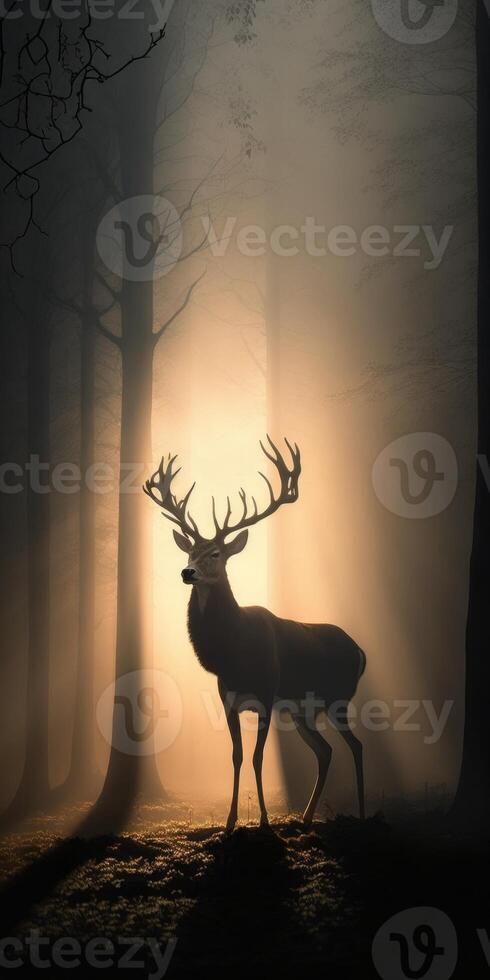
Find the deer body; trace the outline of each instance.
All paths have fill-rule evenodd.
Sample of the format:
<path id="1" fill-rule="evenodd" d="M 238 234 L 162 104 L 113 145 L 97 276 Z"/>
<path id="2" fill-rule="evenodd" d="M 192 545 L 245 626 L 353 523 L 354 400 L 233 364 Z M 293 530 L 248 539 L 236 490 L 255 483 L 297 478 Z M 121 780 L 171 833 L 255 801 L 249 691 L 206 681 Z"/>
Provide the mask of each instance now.
<path id="1" fill-rule="evenodd" d="M 188 554 L 188 564 L 181 574 L 184 582 L 193 586 L 188 608 L 188 631 L 191 642 L 202 667 L 216 676 L 233 744 L 234 784 L 227 829 L 231 831 L 237 821 L 239 778 L 243 757 L 239 713 L 244 710 L 255 710 L 258 715 L 258 734 L 253 758 L 262 825 L 268 822 L 262 784 L 262 759 L 274 706 L 287 708 L 299 734 L 314 752 L 318 761 L 318 778 L 304 814 L 305 824 L 311 822 L 327 776 L 332 750 L 317 728 L 316 721 L 321 712 L 328 712 L 332 722 L 350 747 L 355 762 L 360 816 L 364 817 L 364 788 L 361 744 L 351 729 L 347 715 L 348 704 L 354 695 L 366 662 L 364 653 L 352 638 L 337 626 L 326 624 L 305 624 L 280 618 L 261 606 L 241 607 L 233 595 L 226 572 L 227 559 L 245 548 L 249 526 L 287 502 L 297 499 L 297 483 L 300 471 L 299 450 L 290 448 L 294 470 L 289 470 L 279 452 L 269 439 L 275 456 L 262 449 L 278 469 L 281 479 L 281 495 L 276 499 L 268 479 L 271 501 L 265 513 L 259 516 L 256 503 L 254 513 L 249 515 L 244 491 L 240 491 L 243 508 L 242 520 L 232 527 L 229 523 L 231 512 L 230 501 L 223 528 L 218 525 L 213 501 L 216 536 L 210 540 L 201 536 L 186 509 L 190 491 L 180 503 L 170 491 L 173 458 L 165 472 L 163 459 L 159 470 L 145 486 L 145 492 L 166 511 L 165 515 L 182 529 L 183 535 L 174 530 L 174 537 L 179 547 Z M 227 536 L 239 532 L 231 543 L 226 543 Z"/>
<path id="2" fill-rule="evenodd" d="M 253 695 L 260 700 L 260 695 L 269 695 L 274 699 L 302 702 L 310 691 L 322 694 L 326 709 L 335 701 L 350 701 L 364 668 L 364 655 L 356 643 L 341 628 L 327 624 L 306 624 L 279 618 L 264 607 L 239 607 L 227 582 L 227 588 L 211 587 L 205 605 L 200 605 L 197 585 L 193 587 L 188 609 L 188 633 L 201 666 L 218 677 L 225 688 L 242 696 Z"/>

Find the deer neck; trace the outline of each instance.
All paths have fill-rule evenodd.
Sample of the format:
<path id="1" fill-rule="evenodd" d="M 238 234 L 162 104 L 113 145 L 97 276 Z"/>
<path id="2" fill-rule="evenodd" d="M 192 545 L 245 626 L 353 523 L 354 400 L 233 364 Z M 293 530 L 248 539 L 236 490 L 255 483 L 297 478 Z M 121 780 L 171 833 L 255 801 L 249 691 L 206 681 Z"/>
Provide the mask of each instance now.
<path id="1" fill-rule="evenodd" d="M 222 610 L 225 616 L 231 616 L 238 611 L 239 607 L 233 594 L 228 578 L 225 573 L 224 577 L 214 584 L 197 583 L 193 586 L 191 597 L 190 604 L 197 605 L 202 618 L 211 618 L 218 610 Z"/>
<path id="2" fill-rule="evenodd" d="M 188 630 L 193 647 L 203 667 L 219 676 L 225 667 L 225 659 L 228 660 L 234 647 L 233 639 L 239 627 L 240 608 L 233 594 L 229 581 L 226 578 L 213 585 L 197 584 L 193 586 L 188 609 Z"/>

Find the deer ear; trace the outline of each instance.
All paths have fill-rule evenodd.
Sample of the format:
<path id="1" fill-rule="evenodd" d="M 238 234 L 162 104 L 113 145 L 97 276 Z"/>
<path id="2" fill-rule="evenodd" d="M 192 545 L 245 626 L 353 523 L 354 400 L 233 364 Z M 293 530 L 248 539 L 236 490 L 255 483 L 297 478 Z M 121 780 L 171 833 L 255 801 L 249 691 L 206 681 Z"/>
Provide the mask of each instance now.
<path id="1" fill-rule="evenodd" d="M 189 554 L 192 548 L 191 542 L 183 535 L 178 532 L 174 529 L 173 532 L 174 539 L 180 549 L 186 553 Z"/>
<path id="2" fill-rule="evenodd" d="M 239 553 L 243 550 L 246 545 L 248 538 L 248 531 L 249 530 L 245 529 L 231 542 L 225 546 L 225 554 L 226 558 L 228 558 Z"/>

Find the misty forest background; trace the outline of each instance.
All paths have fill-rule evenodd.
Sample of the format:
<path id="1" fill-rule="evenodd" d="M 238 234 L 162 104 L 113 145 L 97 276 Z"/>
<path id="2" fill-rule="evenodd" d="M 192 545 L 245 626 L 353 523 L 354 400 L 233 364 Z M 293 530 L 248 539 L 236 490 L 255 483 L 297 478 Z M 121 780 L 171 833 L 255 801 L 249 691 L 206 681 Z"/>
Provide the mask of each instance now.
<path id="1" fill-rule="evenodd" d="M 433 802 L 449 806 L 459 778 L 465 719 L 465 652 L 469 658 L 465 801 L 469 807 L 489 761 L 480 737 L 487 668 L 472 631 L 465 651 L 477 450 L 477 82 L 474 9 L 467 5 L 446 37 L 432 46 L 403 46 L 384 35 L 365 0 L 178 1 L 170 6 L 165 36 L 150 42 L 147 21 L 96 21 L 86 32 L 105 46 L 105 55 L 70 28 L 63 69 L 80 88 L 68 97 L 58 74 L 56 101 L 44 95 L 17 114 L 26 77 L 37 70 L 8 21 L 1 27 L 22 67 L 0 116 L 6 146 L 3 167 L 1 385 L 2 460 L 24 465 L 32 454 L 49 463 L 108 464 L 140 463 L 148 474 L 165 452 L 179 452 L 184 490 L 197 479 L 195 517 L 209 521 L 211 492 L 221 501 L 240 487 L 257 488 L 258 437 L 286 435 L 300 443 L 303 461 L 299 503 L 257 530 L 229 573 L 240 602 L 266 604 L 276 613 L 301 620 L 335 622 L 354 635 L 369 657 L 359 699 L 399 700 L 455 701 L 441 740 L 429 745 L 427 718 L 418 732 L 363 732 L 368 800 L 372 813 L 383 797 L 416 800 L 430 787 Z M 170 534 L 142 493 L 119 495 L 116 478 L 106 492 L 1 494 L 2 796 L 5 823 L 68 803 L 97 802 L 93 827 L 115 829 L 138 797 L 214 808 L 228 795 L 231 767 L 227 732 L 211 729 L 201 696 L 215 687 L 194 659 L 186 634 L 186 591 L 178 580 L 182 561 Z M 326 227 L 420 224 L 455 228 L 440 268 L 427 270 L 419 258 L 313 255 L 244 257 L 232 236 L 223 256 L 213 255 L 203 232 L 203 217 L 221 234 L 229 215 L 269 231 L 281 223 L 299 228 L 309 214 Z M 96 720 L 96 703 L 114 677 L 151 665 L 175 678 L 184 702 L 183 727 L 171 748 L 143 759 L 108 749 Z M 384 508 L 373 491 L 370 471 L 379 452 L 400 434 L 437 432 L 451 443 L 458 459 L 459 484 L 451 507 L 429 521 L 405 521 Z M 185 238 L 180 260 L 168 274 L 149 283 L 120 279 L 102 264 L 95 241 L 100 219 L 121 199 L 153 193 L 168 197 L 181 216 Z M 315 762 L 291 734 L 266 750 L 265 791 L 283 807 L 301 807 L 312 782 Z M 352 809 L 354 780 L 347 750 L 338 745 L 326 790 L 329 812 Z M 480 33 L 488 40 L 488 18 L 480 2 Z M 473 617 L 480 618 L 485 600 L 479 591 Z M 254 784 L 245 770 L 245 794 Z"/>

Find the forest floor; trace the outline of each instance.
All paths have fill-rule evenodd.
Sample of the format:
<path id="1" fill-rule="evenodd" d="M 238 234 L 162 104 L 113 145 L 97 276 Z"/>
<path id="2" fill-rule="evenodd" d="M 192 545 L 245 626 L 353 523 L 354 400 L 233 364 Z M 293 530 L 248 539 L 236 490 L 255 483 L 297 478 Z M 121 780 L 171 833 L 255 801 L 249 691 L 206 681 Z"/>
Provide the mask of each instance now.
<path id="1" fill-rule="evenodd" d="M 161 977 L 163 965 L 154 952 L 156 942 L 163 956 L 168 940 L 177 939 L 166 951 L 171 957 L 166 976 L 232 978 L 298 977 L 308 974 L 364 980 L 381 975 L 373 967 L 371 951 L 374 936 L 386 920 L 405 909 L 430 906 L 444 911 L 454 924 L 460 946 L 457 972 L 402 972 L 400 967 L 387 968 L 382 980 L 397 980 L 406 976 L 479 979 L 490 976 L 479 930 L 490 928 L 490 887 L 487 858 L 467 841 L 451 839 L 439 814 L 417 818 L 397 828 L 390 827 L 380 815 L 362 822 L 347 816 L 316 824 L 307 834 L 299 819 L 274 819 L 270 830 L 240 825 L 232 835 L 225 835 L 221 827 L 174 820 L 144 820 L 123 835 L 89 840 L 61 836 L 49 821 L 3 838 L 0 849 L 0 871 L 3 881 L 2 936 L 17 937 L 23 946 L 7 948 L 4 955 L 31 965 L 15 969 L 16 976 L 32 975 L 32 947 L 24 944 L 32 929 L 45 939 L 39 956 L 51 965 L 45 976 L 65 976 L 68 964 L 55 966 L 59 959 L 55 940 L 70 937 L 80 944 L 82 963 L 90 959 L 89 940 L 99 936 L 114 943 L 113 964 L 125 973 L 124 956 L 131 955 L 141 965 L 132 967 L 130 976 Z M 99 947 L 96 976 L 110 957 L 110 947 Z M 131 937 L 142 941 L 133 954 L 127 942 Z M 418 952 L 411 964 L 421 966 Z M 432 969 L 444 968 L 440 961 Z"/>

